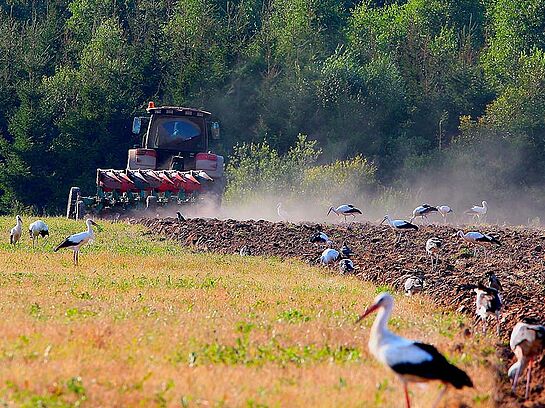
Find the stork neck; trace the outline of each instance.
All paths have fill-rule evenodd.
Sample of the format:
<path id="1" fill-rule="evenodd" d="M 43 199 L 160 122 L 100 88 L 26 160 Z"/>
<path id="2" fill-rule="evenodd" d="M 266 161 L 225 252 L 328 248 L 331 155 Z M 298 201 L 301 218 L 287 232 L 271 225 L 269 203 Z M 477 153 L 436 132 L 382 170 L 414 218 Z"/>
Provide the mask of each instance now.
<path id="1" fill-rule="evenodd" d="M 92 235 L 93 233 L 92 225 L 91 223 L 87 223 L 87 232 Z"/>
<path id="2" fill-rule="evenodd" d="M 372 326 L 371 333 L 371 337 L 377 339 L 374 341 L 380 342 L 383 336 L 388 333 L 387 324 L 391 314 L 392 307 L 388 305 L 387 306 L 381 307 L 377 313 L 377 316 Z"/>

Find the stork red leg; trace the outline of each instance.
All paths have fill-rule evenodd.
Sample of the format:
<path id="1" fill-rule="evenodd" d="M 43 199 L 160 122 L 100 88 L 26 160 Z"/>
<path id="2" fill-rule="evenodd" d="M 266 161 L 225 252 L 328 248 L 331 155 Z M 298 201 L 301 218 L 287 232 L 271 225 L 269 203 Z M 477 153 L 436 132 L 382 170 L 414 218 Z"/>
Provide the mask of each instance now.
<path id="1" fill-rule="evenodd" d="M 405 382 L 403 382 L 404 392 L 406 404 L 406 408 L 410 408 L 410 399 L 409 397 L 407 383 Z"/>
<path id="2" fill-rule="evenodd" d="M 533 359 L 530 359 L 527 370 L 527 377 L 525 393 L 525 399 L 528 399 L 529 395 L 530 388 L 531 374 L 533 363 Z"/>

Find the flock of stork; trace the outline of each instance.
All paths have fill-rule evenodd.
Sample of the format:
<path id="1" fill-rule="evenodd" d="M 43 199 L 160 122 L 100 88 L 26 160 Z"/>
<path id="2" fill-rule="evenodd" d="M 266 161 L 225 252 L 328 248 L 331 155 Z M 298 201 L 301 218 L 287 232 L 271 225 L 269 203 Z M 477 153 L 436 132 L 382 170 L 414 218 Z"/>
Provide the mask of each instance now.
<path id="1" fill-rule="evenodd" d="M 406 406 L 411 407 L 407 389 L 408 382 L 425 382 L 437 380 L 445 385 L 434 405 L 439 403 L 449 385 L 459 389 L 465 386 L 472 387 L 472 382 L 467 374 L 450 363 L 431 345 L 409 340 L 396 335 L 388 330 L 387 323 L 393 309 L 393 297 L 387 293 L 381 293 L 358 320 L 358 322 L 373 312 L 378 310 L 378 315 L 372 327 L 368 344 L 371 353 L 375 358 L 395 372 L 403 384 Z M 534 319 L 525 317 L 514 326 L 510 339 L 510 346 L 517 360 L 508 370 L 508 376 L 512 382 L 512 390 L 515 394 L 517 385 L 522 374 L 526 370 L 526 380 L 525 399 L 529 396 L 533 362 L 545 349 L 545 327 Z M 475 291 L 476 317 L 482 322 L 483 332 L 486 332 L 488 318 L 493 315 L 496 319 L 498 337 L 500 333 L 500 311 L 502 307 L 501 285 L 494 273 L 488 272 L 486 276 L 488 280 L 487 285 L 481 282 L 477 285 L 461 285 L 459 289 Z M 353 252 L 344 242 L 339 251 L 333 248 L 333 242 L 321 229 L 309 238 L 310 243 L 326 245 L 318 261 L 323 265 L 328 265 L 338 262 L 340 274 L 351 273 L 357 268 L 351 259 Z M 445 222 L 452 210 L 448 205 L 434 206 L 423 204 L 414 209 L 410 220 L 392 219 L 386 214 L 381 223 L 387 222 L 396 235 L 395 245 L 400 241 L 405 232 L 418 230 L 418 226 L 412 223 L 418 216 L 427 221 L 427 216 L 433 212 L 440 213 Z M 456 235 L 474 246 L 475 256 L 478 248 L 482 248 L 485 255 L 487 246 L 495 245 L 501 246 L 501 242 L 491 235 L 475 231 L 464 232 L 460 230 Z M 430 237 L 426 242 L 425 249 L 431 260 L 432 271 L 437 267 L 440 252 L 443 242 L 439 237 Z M 423 290 L 424 283 L 422 274 L 408 277 L 405 283 L 405 292 L 408 296 Z M 344 217 L 343 222 L 349 216 L 354 218 L 358 214 L 363 214 L 361 210 L 349 204 L 329 208 L 328 214 L 333 213 Z M 478 219 L 485 216 L 488 211 L 488 204 L 484 200 L 481 206 L 474 206 L 464 212 Z"/>
<path id="2" fill-rule="evenodd" d="M 87 230 L 79 233 L 73 234 L 66 238 L 58 245 L 54 248 L 54 252 L 56 252 L 60 249 L 71 249 L 73 252 L 73 261 L 74 265 L 78 265 L 79 259 L 79 252 L 82 246 L 95 239 L 94 238 L 94 232 L 92 226 L 99 228 L 98 224 L 91 219 L 86 219 Z M 44 238 L 49 236 L 49 227 L 43 220 L 37 220 L 29 225 L 29 234 L 32 241 L 33 248 L 40 236 Z M 21 216 L 17 214 L 16 219 L 16 224 L 10 231 L 10 244 L 15 245 L 21 239 L 23 230 L 23 222 Z"/>
<path id="3" fill-rule="evenodd" d="M 440 381 L 445 385 L 433 406 L 438 404 L 450 385 L 458 389 L 474 386 L 466 373 L 448 362 L 444 356 L 432 345 L 406 339 L 391 332 L 387 326 L 392 310 L 394 301 L 392 295 L 382 292 L 360 317 L 359 321 L 376 311 L 377 316 L 372 326 L 368 345 L 372 355 L 396 374 L 403 384 L 406 406 L 410 407 L 407 385 L 412 382 Z M 526 369 L 526 381 L 525 398 L 529 397 L 532 366 L 534 361 L 545 349 L 545 327 L 532 318 L 524 318 L 513 327 L 510 339 L 510 346 L 518 360 L 509 368 L 508 376 L 512 381 L 512 389 L 514 393 L 520 377 Z M 475 285 L 464 285 L 463 289 L 473 289 L 476 295 L 476 314 L 483 324 L 483 331 L 486 331 L 488 317 L 492 315 L 496 317 L 499 336 L 499 315 L 502 305 L 500 293 L 502 287 L 494 273 L 488 273 L 488 286 L 482 283 Z M 317 244 L 327 244 L 318 261 L 325 266 L 338 261 L 341 273 L 352 273 L 356 268 L 351 258 L 354 253 L 345 243 L 338 251 L 332 248 L 333 243 L 323 231 L 319 230 L 308 241 Z M 439 212 L 446 222 L 447 215 L 453 212 L 451 208 L 445 205 L 435 207 L 425 204 L 414 209 L 411 220 L 392 219 L 386 214 L 381 223 L 387 222 L 390 227 L 396 234 L 396 244 L 400 241 L 405 232 L 418 230 L 418 226 L 412 223 L 416 217 L 421 217 L 424 221 L 431 212 Z M 64 248 L 73 250 L 73 263 L 77 266 L 80 248 L 94 238 L 93 226 L 98 226 L 92 219 L 86 219 L 87 230 L 70 236 L 55 247 L 54 251 Z M 458 231 L 457 235 L 468 243 L 475 244 L 475 248 L 501 244 L 496 238 L 490 235 L 475 231 L 466 232 Z M 432 270 L 437 266 L 439 253 L 442 246 L 442 239 L 432 236 L 426 243 L 425 250 L 430 257 Z M 49 229 L 45 222 L 38 220 L 29 225 L 29 232 L 33 247 L 38 238 L 49 236 Z M 348 203 L 328 210 L 328 215 L 332 212 L 345 218 L 362 214 L 361 210 Z M 419 276 L 410 276 L 405 283 L 406 294 L 410 295 L 423 290 L 423 279 Z M 22 218 L 17 214 L 16 225 L 10 230 L 10 243 L 14 245 L 21 239 L 23 228 Z M 487 202 L 483 201 L 481 206 L 475 206 L 465 212 L 478 218 L 485 216 L 488 210 Z M 284 218 L 288 215 L 279 203 L 277 209 L 279 217 Z M 245 251 L 241 250 L 241 255 L 246 255 Z"/>

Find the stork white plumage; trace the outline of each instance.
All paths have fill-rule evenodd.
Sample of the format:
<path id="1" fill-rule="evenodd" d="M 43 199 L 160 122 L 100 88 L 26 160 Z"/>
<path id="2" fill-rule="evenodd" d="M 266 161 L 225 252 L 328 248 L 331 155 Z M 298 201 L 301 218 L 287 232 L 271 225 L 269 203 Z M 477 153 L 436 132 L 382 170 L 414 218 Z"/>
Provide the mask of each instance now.
<path id="1" fill-rule="evenodd" d="M 534 359 L 545 350 L 545 326 L 539 324 L 537 320 L 530 318 L 523 318 L 522 321 L 517 323 L 514 327 L 510 337 L 510 346 L 516 357 L 517 361 L 509 368 L 508 373 L 509 378 L 513 381 L 512 390 L 515 394 L 518 381 L 522 373 L 527 369 L 527 376 L 525 392 L 525 399 L 528 398 L 530 389 L 531 375 Z"/>
<path id="2" fill-rule="evenodd" d="M 16 224 L 10 231 L 10 244 L 14 245 L 18 242 L 21 237 L 23 224 L 22 219 L 19 214 L 16 217 Z"/>
<path id="3" fill-rule="evenodd" d="M 332 248 L 326 248 L 322 253 L 320 259 L 320 263 L 323 265 L 327 265 L 338 260 L 340 256 L 340 253 L 336 250 Z"/>
<path id="4" fill-rule="evenodd" d="M 338 208 L 330 207 L 330 208 L 327 214 L 328 215 L 332 212 L 333 212 L 339 216 L 343 216 L 344 218 L 345 223 L 346 221 L 346 217 L 348 216 L 352 216 L 354 220 L 357 213 L 358 214 L 362 214 L 362 211 L 355 207 L 354 205 L 350 204 L 344 204 L 337 207 Z"/>
<path id="5" fill-rule="evenodd" d="M 94 232 L 92 226 L 99 228 L 98 224 L 91 219 L 87 219 L 86 223 L 87 227 L 87 231 L 86 231 L 71 235 L 68 237 L 53 250 L 56 252 L 60 249 L 65 248 L 73 250 L 73 259 L 74 265 L 78 265 L 79 259 L 79 252 L 81 247 L 90 241 L 94 240 Z"/>
<path id="6" fill-rule="evenodd" d="M 285 221 L 287 221 L 289 217 L 289 213 L 283 208 L 283 205 L 280 201 L 277 205 L 277 214 L 280 220 Z"/>
<path id="7" fill-rule="evenodd" d="M 476 294 L 476 314 L 483 324 L 483 332 L 486 332 L 487 326 L 487 321 L 489 316 L 495 316 L 497 324 L 497 335 L 500 336 L 500 313 L 502 305 L 501 299 L 497 290 L 493 288 L 484 286 L 484 285 L 480 283 L 474 290 Z"/>
<path id="8" fill-rule="evenodd" d="M 431 237 L 433 238 L 428 239 L 426 243 L 426 251 L 429 256 L 430 256 L 431 260 L 431 268 L 433 272 L 434 270 L 436 265 L 437 267 L 439 260 L 439 253 L 441 249 L 443 242 L 440 238 L 436 237 Z"/>
<path id="9" fill-rule="evenodd" d="M 400 240 L 403 233 L 407 231 L 418 230 L 418 226 L 415 225 L 405 220 L 392 220 L 387 214 L 383 219 L 380 224 L 383 224 L 385 220 L 389 225 L 391 229 L 395 231 L 397 235 L 395 243 L 396 243 Z"/>
<path id="10" fill-rule="evenodd" d="M 340 272 L 342 275 L 347 274 L 349 274 L 355 271 L 355 268 L 352 260 L 347 258 L 343 259 L 342 258 L 340 262 L 339 263 L 339 268 Z"/>
<path id="11" fill-rule="evenodd" d="M 472 231 L 465 233 L 461 230 L 457 232 L 457 235 L 467 242 L 475 245 L 474 255 L 476 255 L 478 246 L 482 247 L 485 252 L 484 253 L 486 256 L 486 250 L 485 248 L 490 246 L 494 244 L 501 247 L 501 242 L 494 237 L 490 235 L 481 233 L 476 231 Z"/>
<path id="12" fill-rule="evenodd" d="M 472 381 L 464 371 L 449 363 L 443 355 L 439 353 L 435 347 L 428 344 L 412 341 L 396 335 L 388 330 L 387 325 L 393 307 L 394 301 L 391 295 L 387 293 L 381 293 L 375 299 L 374 303 L 358 318 L 357 323 L 373 312 L 378 311 L 377 316 L 372 326 L 368 344 L 371 354 L 381 363 L 392 370 L 402 382 L 405 396 L 406 407 L 410 408 L 410 401 L 407 387 L 409 382 L 420 382 L 441 381 L 445 386 L 435 402 L 434 407 L 438 404 L 450 384 L 459 390 L 465 386 L 473 387 Z"/>
<path id="13" fill-rule="evenodd" d="M 436 207 L 438 211 L 441 215 L 443 218 L 444 223 L 446 223 L 448 214 L 455 212 L 447 205 L 441 205 Z"/>
<path id="14" fill-rule="evenodd" d="M 40 236 L 44 238 L 49 235 L 49 229 L 47 225 L 44 221 L 40 220 L 37 220 L 29 225 L 29 233 L 30 237 L 32 240 L 32 246 L 34 247 L 36 241 Z"/>
<path id="15" fill-rule="evenodd" d="M 480 206 L 476 205 L 472 206 L 469 210 L 466 210 L 465 213 L 469 215 L 472 215 L 474 219 L 476 218 L 480 220 L 480 218 L 486 216 L 486 215 L 488 211 L 488 205 L 486 201 L 482 201 L 482 205 Z"/>
<path id="16" fill-rule="evenodd" d="M 427 220 L 427 215 L 431 214 L 432 212 L 436 212 L 439 210 L 435 207 L 431 206 L 428 204 L 424 203 L 413 210 L 412 216 L 409 222 L 413 222 L 415 218 L 420 217 L 423 219 Z"/>
<path id="17" fill-rule="evenodd" d="M 316 244 L 321 243 L 332 244 L 332 242 L 327 235 L 323 232 L 318 230 L 309 240 L 310 243 L 314 243 Z"/>
<path id="18" fill-rule="evenodd" d="M 415 294 L 419 293 L 423 291 L 425 286 L 425 280 L 423 274 L 415 274 L 413 275 L 409 275 L 406 279 L 404 283 L 405 296 L 411 296 Z"/>

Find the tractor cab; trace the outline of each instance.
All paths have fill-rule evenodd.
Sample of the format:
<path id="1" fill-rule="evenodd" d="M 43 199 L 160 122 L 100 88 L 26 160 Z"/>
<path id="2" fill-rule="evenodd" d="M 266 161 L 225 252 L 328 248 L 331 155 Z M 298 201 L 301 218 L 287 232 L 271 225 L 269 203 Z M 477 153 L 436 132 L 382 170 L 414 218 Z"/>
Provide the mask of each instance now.
<path id="1" fill-rule="evenodd" d="M 183 171 L 200 169 L 215 172 L 209 166 L 203 169 L 200 162 L 206 154 L 206 160 L 215 157 L 222 161 L 221 166 L 223 170 L 223 157 L 209 154 L 209 139 L 219 139 L 219 123 L 210 121 L 210 113 L 199 109 L 167 106 L 155 107 L 154 103 L 150 101 L 147 111 L 151 117 L 135 117 L 133 123 L 133 133 L 140 134 L 143 127 L 147 125 L 147 131 L 142 135 L 141 147 L 129 150 L 127 170 L 147 169 L 154 170 L 174 170 Z"/>

